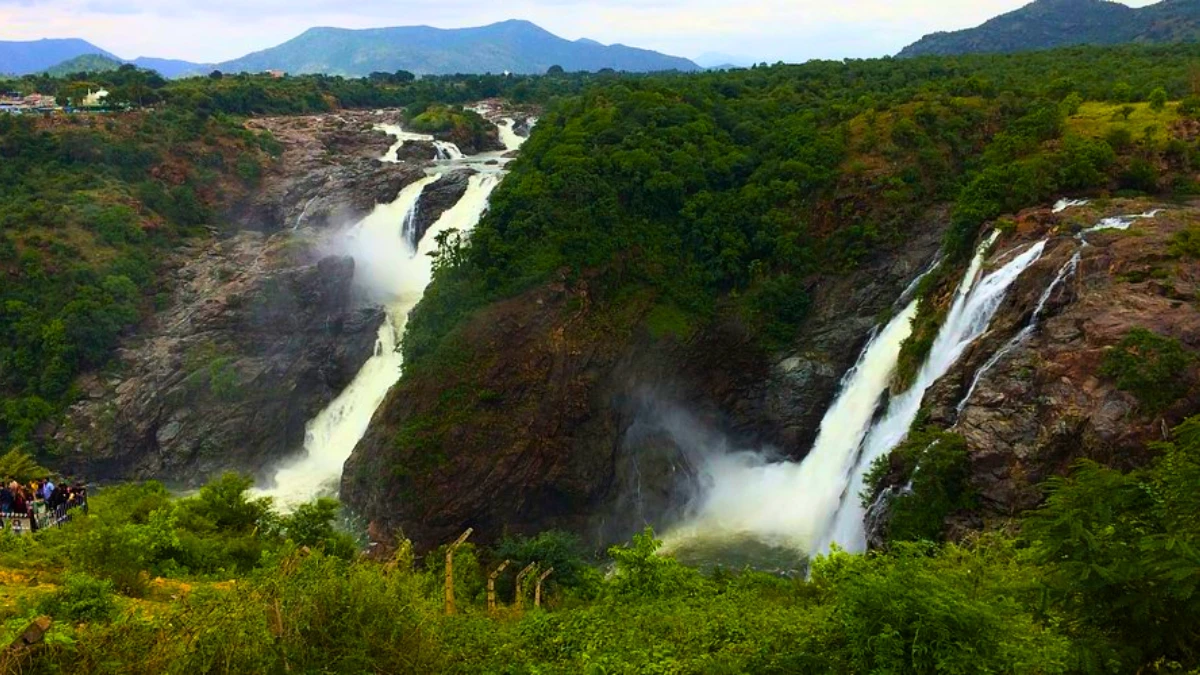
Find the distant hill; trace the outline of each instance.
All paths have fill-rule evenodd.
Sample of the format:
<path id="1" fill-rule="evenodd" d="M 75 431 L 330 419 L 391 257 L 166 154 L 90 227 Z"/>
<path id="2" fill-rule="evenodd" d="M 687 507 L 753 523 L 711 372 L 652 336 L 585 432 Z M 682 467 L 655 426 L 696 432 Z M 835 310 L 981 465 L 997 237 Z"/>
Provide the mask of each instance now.
<path id="1" fill-rule="evenodd" d="M 605 68 L 639 72 L 672 70 L 695 71 L 700 67 L 686 59 L 620 45 L 605 45 L 589 40 L 568 41 L 526 21 L 513 20 L 476 28 L 440 29 L 424 26 L 354 30 L 331 28 L 313 28 L 284 44 L 215 66 L 225 72 L 257 72 L 274 69 L 294 74 L 321 73 L 361 77 L 372 72 L 406 70 L 420 75 L 489 72 L 542 73 L 555 64 L 569 71 L 597 71 Z"/>
<path id="2" fill-rule="evenodd" d="M 723 69 L 729 69 L 743 67 L 749 67 L 755 64 L 754 59 L 745 56 L 741 56 L 718 52 L 706 52 L 692 60 L 702 67 L 712 70 Z"/>
<path id="3" fill-rule="evenodd" d="M 994 18 L 975 28 L 928 35 L 900 52 L 898 56 L 943 55 L 982 52 L 1017 52 L 1083 44 L 1103 45 L 1136 42 L 1167 42 L 1196 41 L 1200 36 L 1200 0 L 1167 0 L 1138 9 L 1105 0 L 1038 0 L 1022 8 Z"/>
<path id="4" fill-rule="evenodd" d="M 83 72 L 103 72 L 116 70 L 124 64 L 121 60 L 100 54 L 85 54 L 70 59 L 46 69 L 44 72 L 52 76 L 58 77 Z"/>
<path id="5" fill-rule="evenodd" d="M 212 64 L 201 64 L 182 60 L 147 57 L 139 57 L 128 62 L 140 68 L 153 70 L 167 78 L 175 78 L 185 76 L 208 74 L 215 68 Z"/>
<path id="6" fill-rule="evenodd" d="M 120 61 L 116 56 L 82 39 L 44 39 L 35 41 L 0 41 L 0 73 L 19 75 L 43 72 L 60 64 L 84 55 L 98 55 Z"/>

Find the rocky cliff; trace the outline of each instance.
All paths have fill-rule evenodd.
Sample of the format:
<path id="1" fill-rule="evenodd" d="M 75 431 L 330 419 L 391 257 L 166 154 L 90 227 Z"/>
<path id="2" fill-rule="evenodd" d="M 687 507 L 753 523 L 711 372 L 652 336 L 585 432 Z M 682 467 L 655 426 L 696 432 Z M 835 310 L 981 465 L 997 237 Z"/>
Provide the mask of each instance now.
<path id="1" fill-rule="evenodd" d="M 270 131 L 283 149 L 256 191 L 232 207 L 226 218 L 234 231 L 218 239 L 198 242 L 177 253 L 161 310 L 124 340 L 118 360 L 107 372 L 93 374 L 82 381 L 85 398 L 73 406 L 66 422 L 55 432 L 64 467 L 93 479 L 156 478 L 193 486 L 226 469 L 260 473 L 303 446 L 306 423 L 346 386 L 373 351 L 383 312 L 360 298 L 354 284 L 354 259 L 327 255 L 326 235 L 359 219 L 378 203 L 392 201 L 403 186 L 423 175 L 421 164 L 379 162 L 394 140 L 373 128 L 376 123 L 394 121 L 394 113 L 345 112 L 320 116 L 252 119 L 252 129 Z M 434 219 L 454 201 L 446 199 L 429 203 L 426 216 Z M 441 188 L 452 195 L 455 185 Z"/>
<path id="2" fill-rule="evenodd" d="M 1117 200 L 1078 207 L 1056 214 L 1047 209 L 1033 209 L 1018 215 L 1016 231 L 1000 240 L 988 264 L 995 265 L 1016 250 L 1047 238 L 1045 254 L 1016 281 L 987 332 L 952 370 L 930 390 L 925 399 L 928 424 L 960 434 L 968 451 L 968 487 L 978 495 L 978 509 L 950 515 L 945 524 L 951 536 L 1009 518 L 1040 503 L 1046 478 L 1067 473 L 1075 461 L 1084 458 L 1127 469 L 1147 462 L 1146 443 L 1166 438 L 1167 431 L 1200 406 L 1200 376 L 1193 355 L 1200 355 L 1200 260 L 1179 250 L 1180 234 L 1200 221 L 1200 209 L 1194 204 L 1165 204 Z M 1107 358 L 1137 328 L 1178 343 L 1184 352 L 1178 372 L 1153 374 L 1160 389 L 1178 386 L 1155 406 L 1143 400 L 1103 367 Z M 1089 230 L 1106 218 L 1149 213 L 1161 208 L 1154 217 L 1132 218 L 1128 229 Z M 1139 348 L 1140 367 L 1150 374 L 1155 356 Z M 1033 314 L 1044 297 L 1041 314 Z"/>
<path id="3" fill-rule="evenodd" d="M 492 306 L 475 316 L 456 337 L 456 363 L 412 369 L 390 394 L 345 468 L 341 497 L 370 520 L 379 536 L 399 531 L 427 549 L 473 525 L 480 540 L 497 538 L 506 532 L 531 533 L 553 527 L 575 530 L 597 543 L 621 539 L 650 522 L 661 526 L 672 518 L 691 482 L 690 448 L 665 431 L 671 409 L 687 409 L 702 422 L 748 444 L 775 446 L 782 455 L 803 456 L 844 372 L 851 366 L 881 312 L 889 310 L 907 284 L 936 256 L 944 216 L 933 211 L 907 245 L 882 252 L 852 275 L 810 279 L 814 314 L 789 351 L 771 354 L 758 352 L 744 326 L 733 318 L 689 335 L 655 336 L 644 323 L 655 299 L 640 295 L 616 306 L 591 304 L 586 280 L 569 284 L 565 279 Z"/>
<path id="4" fill-rule="evenodd" d="M 950 425 L 966 439 L 970 454 L 972 482 L 981 495 L 981 516 L 1003 517 L 1034 506 L 1041 499 L 1040 483 L 1049 476 L 1064 473 L 1076 459 L 1085 458 L 1124 468 L 1144 463 L 1146 442 L 1163 439 L 1167 431 L 1200 405 L 1200 392 L 1194 370 L 1180 374 L 1189 385 L 1185 393 L 1158 410 L 1144 404 L 1101 370 L 1104 359 L 1132 330 L 1141 328 L 1179 341 L 1189 351 L 1200 354 L 1200 261 L 1172 252 L 1173 238 L 1200 219 L 1200 213 L 1194 205 L 1159 205 L 1142 202 L 1117 202 L 1067 211 L 1057 217 L 1042 210 L 1022 214 L 1016 243 L 1051 236 L 1045 256 L 1019 280 L 988 336 L 932 392 L 928 400 L 934 423 Z M 984 374 L 959 415 L 954 413 L 965 386 L 1009 337 L 1025 326 L 1044 291 L 1077 253 L 1078 265 L 1050 297 L 1036 330 Z M 1135 218 L 1127 231 L 1113 229 L 1080 234 L 1106 217 L 1144 213 L 1163 208 L 1154 218 Z"/>

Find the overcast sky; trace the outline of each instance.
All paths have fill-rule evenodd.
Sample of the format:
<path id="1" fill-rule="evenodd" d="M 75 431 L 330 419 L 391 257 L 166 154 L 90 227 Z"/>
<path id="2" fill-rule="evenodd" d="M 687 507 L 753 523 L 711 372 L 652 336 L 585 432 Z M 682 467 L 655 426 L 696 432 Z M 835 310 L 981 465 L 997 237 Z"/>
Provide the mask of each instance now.
<path id="1" fill-rule="evenodd" d="M 528 19 L 569 40 L 586 37 L 606 43 L 618 42 L 692 58 L 708 52 L 736 55 L 755 61 L 802 61 L 814 58 L 868 57 L 889 54 L 929 32 L 970 27 L 1000 13 L 1021 7 L 1026 0 L 611 0 L 602 3 L 577 0 L 247 0 L 0 0 L 0 40 L 22 40 L 46 37 L 81 37 L 126 59 L 144 55 L 207 62 L 224 61 L 286 41 L 313 26 L 357 28 L 422 24 L 446 28 L 481 25 L 511 18 Z M 1145 6 L 1153 0 L 1128 0 L 1130 6 Z"/>

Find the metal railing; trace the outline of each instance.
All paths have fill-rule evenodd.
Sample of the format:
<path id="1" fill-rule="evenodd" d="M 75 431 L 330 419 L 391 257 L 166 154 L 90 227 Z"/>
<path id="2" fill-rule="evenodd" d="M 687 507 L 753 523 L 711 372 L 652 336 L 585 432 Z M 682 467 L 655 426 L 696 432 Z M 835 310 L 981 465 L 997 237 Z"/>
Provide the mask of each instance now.
<path id="1" fill-rule="evenodd" d="M 60 526 L 71 520 L 71 510 L 79 508 L 87 512 L 87 497 L 85 493 L 72 502 L 61 504 L 53 508 L 46 507 L 43 501 L 35 503 L 32 515 L 25 513 L 12 513 L 0 512 L 0 525 L 4 529 L 9 530 L 16 534 L 23 534 Z"/>

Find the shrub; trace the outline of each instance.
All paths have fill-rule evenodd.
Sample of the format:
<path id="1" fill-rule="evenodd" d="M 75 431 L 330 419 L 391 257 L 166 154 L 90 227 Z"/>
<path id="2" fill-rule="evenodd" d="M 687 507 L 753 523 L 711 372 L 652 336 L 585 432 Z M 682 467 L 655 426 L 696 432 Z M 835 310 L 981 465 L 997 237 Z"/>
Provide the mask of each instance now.
<path id="1" fill-rule="evenodd" d="M 111 619 L 116 610 L 113 583 L 107 580 L 101 580 L 84 573 L 69 573 L 59 590 L 45 600 L 41 605 L 41 611 L 56 618 L 78 622 L 83 621 L 103 621 Z"/>
<path id="2" fill-rule="evenodd" d="M 1161 111 L 1165 108 L 1167 101 L 1167 93 L 1161 86 L 1152 91 L 1148 100 L 1150 109 L 1156 111 Z"/>
<path id="3" fill-rule="evenodd" d="M 1169 250 L 1172 255 L 1180 257 L 1197 259 L 1200 258 L 1200 226 L 1192 225 L 1181 231 L 1176 233 L 1172 238 Z"/>
<path id="4" fill-rule="evenodd" d="M 14 479 L 23 484 L 38 479 L 48 476 L 48 471 L 37 464 L 35 460 L 27 454 L 18 449 L 14 449 L 0 457 L 0 479 Z"/>
<path id="5" fill-rule="evenodd" d="M 1027 518 L 1022 529 L 1036 560 L 1047 567 L 1046 583 L 1051 597 L 1095 629 L 1116 637 L 1131 663 L 1124 663 L 1123 672 L 1143 671 L 1140 666 L 1161 656 L 1176 659 L 1193 668 L 1200 662 L 1200 635 L 1194 629 L 1200 622 L 1200 578 L 1194 551 L 1200 549 L 1200 491 L 1200 417 L 1192 417 L 1174 431 L 1174 442 L 1156 445 L 1159 455 L 1149 468 L 1124 474 L 1089 461 L 1081 462 L 1069 478 L 1052 479 L 1047 504 Z"/>
<path id="6" fill-rule="evenodd" d="M 1100 370 L 1101 375 L 1114 379 L 1118 388 L 1132 394 L 1150 413 L 1155 414 L 1164 410 L 1187 393 L 1191 385 L 1190 369 L 1196 360 L 1195 355 L 1187 351 L 1180 342 L 1170 337 L 1159 335 L 1143 328 L 1134 328 L 1104 357 Z"/>
<path id="7" fill-rule="evenodd" d="M 892 541 L 941 540 L 946 519 L 950 514 L 975 507 L 976 494 L 969 482 L 968 454 L 965 440 L 957 434 L 935 430 L 925 430 L 911 435 L 887 456 L 879 458 L 872 467 L 866 479 L 869 491 L 861 495 L 864 506 L 870 506 L 879 495 L 879 486 L 886 480 L 890 485 L 906 487 L 892 497 L 886 539 Z"/>

